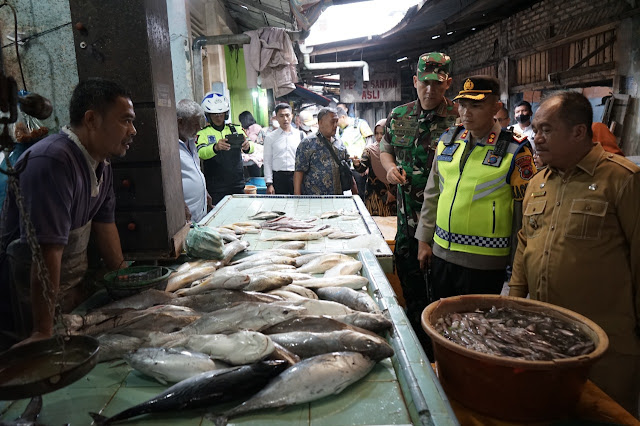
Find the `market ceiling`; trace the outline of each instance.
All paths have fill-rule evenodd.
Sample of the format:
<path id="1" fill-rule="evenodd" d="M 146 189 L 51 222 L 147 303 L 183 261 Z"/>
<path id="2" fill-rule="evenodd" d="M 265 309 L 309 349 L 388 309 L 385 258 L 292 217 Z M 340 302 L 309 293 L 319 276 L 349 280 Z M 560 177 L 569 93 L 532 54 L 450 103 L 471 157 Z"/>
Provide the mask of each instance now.
<path id="1" fill-rule="evenodd" d="M 454 43 L 487 26 L 504 19 L 539 2 L 539 0 L 422 0 L 418 5 L 411 8 L 405 17 L 397 26 L 386 33 L 370 38 L 361 38 L 315 46 L 311 56 L 313 62 L 349 61 L 353 60 L 378 61 L 391 58 L 396 59 L 408 56 L 410 64 L 422 53 L 426 51 L 441 50 Z M 239 31 L 243 32 L 269 26 L 296 30 L 295 19 L 291 11 L 290 0 L 221 0 L 227 8 Z M 361 2 L 367 0 L 332 0 L 333 5 Z M 304 72 L 302 78 L 310 77 L 312 73 Z"/>

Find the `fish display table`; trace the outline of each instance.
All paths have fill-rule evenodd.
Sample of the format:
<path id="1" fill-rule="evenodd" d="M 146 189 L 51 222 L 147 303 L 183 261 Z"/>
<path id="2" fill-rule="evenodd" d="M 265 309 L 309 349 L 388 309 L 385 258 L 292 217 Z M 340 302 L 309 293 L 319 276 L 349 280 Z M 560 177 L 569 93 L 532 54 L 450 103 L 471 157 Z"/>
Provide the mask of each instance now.
<path id="1" fill-rule="evenodd" d="M 246 221 L 250 216 L 263 211 L 278 211 L 285 212 L 287 216 L 298 219 L 319 218 L 313 223 L 319 225 L 329 225 L 334 228 L 360 235 L 352 239 L 331 239 L 327 237 L 316 240 L 307 241 L 304 250 L 315 252 L 347 252 L 368 249 L 374 253 L 385 272 L 393 273 L 392 252 L 375 222 L 367 210 L 359 196 L 294 196 L 272 195 L 232 195 L 224 198 L 199 224 L 215 227 Z M 286 232 L 267 230 L 263 230 L 258 234 L 244 234 L 241 239 L 250 242 L 249 250 L 263 250 L 272 248 L 283 241 L 265 241 L 265 239 L 277 235 L 287 234 Z M 319 219 L 323 213 L 340 210 L 357 214 L 355 221 L 353 216 L 340 216 L 328 219 Z"/>
<path id="2" fill-rule="evenodd" d="M 386 336 L 396 355 L 380 361 L 368 375 L 339 394 L 316 401 L 280 409 L 261 410 L 231 419 L 228 424 L 259 425 L 403 425 L 414 424 L 455 425 L 459 424 L 447 399 L 402 309 L 398 304 L 395 295 L 374 255 L 367 249 L 354 254 L 363 264 L 362 275 L 369 279 L 368 291 L 382 310 L 387 311 L 393 326 Z M 52 393 L 43 395 L 43 406 L 39 420 L 42 424 L 53 425 L 61 424 L 86 425 L 92 424 L 88 412 L 100 412 L 104 415 L 112 415 L 124 409 L 148 400 L 167 388 L 135 371 L 122 361 L 112 361 L 100 364 L 86 376 L 69 386 Z M 214 425 L 204 417 L 205 410 L 173 412 L 134 418 L 121 424 L 140 425 Z M 19 417 L 27 405 L 29 400 L 0 401 L 0 421 L 11 421 Z M 216 407 L 216 412 L 232 407 L 234 403 Z"/>

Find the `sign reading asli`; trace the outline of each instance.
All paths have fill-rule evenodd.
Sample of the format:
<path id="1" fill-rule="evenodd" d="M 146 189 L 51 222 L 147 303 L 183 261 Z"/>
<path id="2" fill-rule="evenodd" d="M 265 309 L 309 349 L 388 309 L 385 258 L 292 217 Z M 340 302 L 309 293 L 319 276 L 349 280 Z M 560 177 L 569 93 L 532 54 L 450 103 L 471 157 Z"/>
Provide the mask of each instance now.
<path id="1" fill-rule="evenodd" d="M 348 74 L 341 74 L 340 85 L 340 101 L 346 103 L 359 103 L 374 102 L 397 101 L 401 101 L 401 93 L 400 78 L 399 74 L 389 73 L 380 73 L 378 74 L 372 74 L 370 80 L 362 82 L 361 87 L 353 76 Z"/>

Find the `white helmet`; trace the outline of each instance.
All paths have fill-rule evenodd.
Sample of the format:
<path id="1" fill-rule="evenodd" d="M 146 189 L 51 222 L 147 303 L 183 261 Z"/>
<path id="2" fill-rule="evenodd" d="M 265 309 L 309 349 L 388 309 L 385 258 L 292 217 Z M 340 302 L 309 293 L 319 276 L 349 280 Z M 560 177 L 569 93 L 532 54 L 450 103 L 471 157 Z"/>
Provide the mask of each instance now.
<path id="1" fill-rule="evenodd" d="M 226 96 L 218 93 L 212 92 L 208 92 L 205 96 L 201 104 L 203 108 L 206 113 L 222 113 L 230 111 L 230 105 L 229 101 Z"/>

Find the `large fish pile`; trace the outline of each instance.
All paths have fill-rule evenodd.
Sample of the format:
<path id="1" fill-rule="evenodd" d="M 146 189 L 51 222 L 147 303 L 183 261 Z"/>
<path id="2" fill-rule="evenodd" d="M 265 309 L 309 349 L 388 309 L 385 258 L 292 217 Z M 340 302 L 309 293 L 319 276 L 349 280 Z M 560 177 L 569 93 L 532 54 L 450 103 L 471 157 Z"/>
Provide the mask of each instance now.
<path id="1" fill-rule="evenodd" d="M 592 352 L 595 348 L 594 342 L 573 324 L 543 314 L 509 308 L 497 308 L 495 306 L 489 309 L 478 309 L 474 312 L 450 313 L 438 319 L 435 325 L 437 331 L 450 340 L 470 349 L 489 354 L 534 360 L 550 360 L 582 355 Z"/>
<path id="2" fill-rule="evenodd" d="M 171 387 L 150 400 L 109 417 L 91 413 L 97 425 L 108 424 L 145 414 L 186 408 L 209 407 L 230 400 L 237 400 L 241 404 L 227 412 L 212 414 L 218 424 L 233 416 L 259 409 L 304 403 L 337 393 L 366 375 L 378 361 L 393 355 L 393 348 L 378 334 L 390 328 L 391 323 L 363 288 L 368 284 L 367 278 L 359 274 L 363 264 L 347 254 L 333 253 L 301 255 L 292 243 L 244 257 L 235 256 L 249 246 L 247 242 L 231 239 L 224 247 L 224 258 L 219 261 L 197 261 L 181 265 L 170 279 L 167 291 L 151 290 L 109 304 L 84 315 L 66 315 L 64 321 L 71 332 L 98 336 L 101 345 L 100 362 L 122 358 L 137 371 Z"/>

